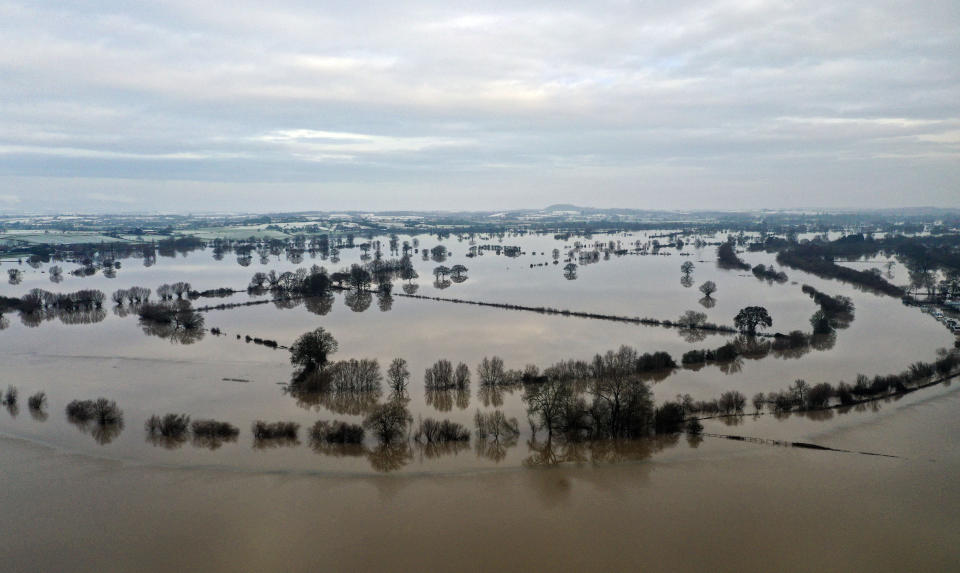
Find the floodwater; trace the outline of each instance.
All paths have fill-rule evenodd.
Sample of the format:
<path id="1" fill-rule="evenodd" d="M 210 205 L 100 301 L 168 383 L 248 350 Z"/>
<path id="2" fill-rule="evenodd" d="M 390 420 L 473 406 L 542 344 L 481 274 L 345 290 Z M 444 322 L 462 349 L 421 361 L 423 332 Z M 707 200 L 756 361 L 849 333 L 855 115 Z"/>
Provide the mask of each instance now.
<path id="1" fill-rule="evenodd" d="M 627 343 L 642 352 L 664 350 L 678 359 L 687 349 L 719 347 L 731 337 L 713 334 L 697 341 L 679 330 L 393 296 L 361 309 L 339 293 L 329 307 L 314 301 L 289 305 L 273 303 L 206 312 L 206 325 L 226 332 L 181 342 L 149 334 L 135 316 L 106 306 L 101 316 L 31 323 L 9 313 L 0 336 L 4 364 L 0 385 L 20 388 L 20 408 L 0 408 L 0 508 L 8 518 L 0 521 L 0 569 L 13 571 L 192 570 L 218 571 L 381 570 L 796 570 L 940 571 L 953 569 L 960 558 L 955 475 L 960 465 L 957 381 L 850 410 L 707 420 L 704 432 L 793 441 L 890 456 L 807 450 L 717 438 L 673 436 L 619 443 L 566 444 L 530 431 L 519 390 L 484 391 L 476 379 L 476 366 L 484 356 L 501 355 L 509 369 L 585 358 Z M 565 256 L 578 238 L 559 241 L 548 235 L 476 239 L 476 245 L 518 245 L 526 253 L 515 258 L 492 253 L 468 258 L 469 241 L 443 240 L 452 254 L 442 264 L 468 266 L 466 282 L 434 286 L 432 262 L 415 255 L 417 294 L 673 320 L 687 309 L 705 311 L 710 321 L 729 325 L 740 307 L 759 304 L 769 308 L 776 331 L 807 330 L 816 305 L 800 291 L 802 283 L 855 300 L 856 319 L 830 343 L 793 357 L 773 355 L 694 370 L 682 368 L 650 382 L 658 402 L 684 392 L 705 400 L 735 388 L 747 395 L 784 389 L 799 377 L 814 383 L 899 372 L 916 360 L 930 361 L 955 338 L 931 317 L 896 300 L 789 269 L 783 285 L 759 280 L 748 272 L 717 269 L 713 247 L 661 250 L 672 254 L 615 256 L 578 267 L 575 278 L 564 277 Z M 292 372 L 287 352 L 243 341 L 246 334 L 285 344 L 321 325 L 340 342 L 334 359 L 376 358 L 384 370 L 394 356 L 407 359 L 411 373 L 408 407 L 414 417 L 452 418 L 473 430 L 473 412 L 500 409 L 521 423 L 518 439 L 429 448 L 415 443 L 383 449 L 371 438 L 360 448 L 312 448 L 305 430 L 318 419 L 358 422 L 380 396 L 297 399 L 284 391 Z M 32 287 L 64 292 L 93 287 L 104 291 L 188 280 L 196 289 L 244 288 L 254 272 L 320 264 L 332 271 L 359 260 L 359 249 L 341 250 L 339 263 L 307 256 L 300 262 L 276 256 L 241 267 L 231 252 L 218 259 L 209 249 L 143 263 L 124 258 L 115 278 L 64 276 L 62 283 L 49 282 L 45 265 L 24 270 L 21 284 L 0 284 L 0 295 L 20 296 Z M 151 442 L 142 428 L 149 415 L 169 412 L 228 421 L 240 428 L 240 437 L 217 446 Z M 124 413 L 124 426 L 108 433 L 70 423 L 63 412 L 68 401 L 101 396 L 117 401 Z M 424 393 L 422 371 L 440 358 L 468 364 L 474 375 L 469 392 Z M 299 442 L 256 445 L 249 427 L 257 419 L 301 423 Z M 44 415 L 29 412 L 25 397 L 42 389 L 50 400 Z M 653 232 L 596 236 L 591 241 L 648 242 Z M 708 279 L 719 285 L 712 305 L 703 306 L 697 286 Z M 243 302 L 265 298 L 242 293 L 221 299 L 200 299 L 195 305 Z M 692 287 L 681 283 L 680 264 L 694 261 Z M 771 254 L 743 253 L 748 263 L 776 264 Z M 434 237 L 419 236 L 421 250 L 442 243 Z M 895 264 L 894 283 L 907 280 Z"/>
<path id="2" fill-rule="evenodd" d="M 0 522 L 0 560 L 7 571 L 299 571 L 332 570 L 425 571 L 582 570 L 649 571 L 955 571 L 960 540 L 956 480 L 960 456 L 952 438 L 959 430 L 957 385 L 914 394 L 896 404 L 884 404 L 880 416 L 819 433 L 817 442 L 842 449 L 882 449 L 896 458 L 770 446 L 705 437 L 694 449 L 685 439 L 647 459 L 611 464 L 568 463 L 545 469 L 520 468 L 448 474 L 335 476 L 314 472 L 251 472 L 199 467 L 166 467 L 95 459 L 1 438 L 0 504 L 7 518 Z"/>
<path id="3" fill-rule="evenodd" d="M 0 412 L 0 433 L 69 451 L 111 459 L 177 465 L 199 465 L 274 471 L 311 471 L 353 475 L 372 472 L 439 473 L 527 466 L 539 453 L 518 389 L 482 389 L 475 377 L 468 392 L 424 393 L 422 372 L 439 358 L 466 363 L 473 372 L 484 356 L 502 356 L 508 368 L 543 367 L 569 358 L 589 360 L 593 355 L 628 343 L 642 352 L 666 350 L 678 360 L 687 349 L 719 347 L 731 337 L 713 334 L 691 341 L 681 330 L 393 296 L 388 305 L 375 296 L 361 313 L 347 305 L 347 297 L 339 293 L 329 307 L 311 301 L 289 305 L 273 303 L 206 312 L 206 326 L 223 329 L 225 336 L 206 335 L 188 344 L 150 335 L 134 314 L 123 315 L 108 304 L 97 322 L 73 324 L 53 319 L 34 327 L 9 314 L 7 328 L 1 332 L 5 370 L 0 385 L 15 384 L 21 391 L 20 412 Z M 825 292 L 850 296 L 856 304 L 856 319 L 830 343 L 796 355 L 765 357 L 698 369 L 681 368 L 651 381 L 658 402 L 688 392 L 696 399 L 710 399 L 731 388 L 746 394 L 783 390 L 799 377 L 810 383 L 852 381 L 858 373 L 872 375 L 899 372 L 916 360 L 934 360 L 938 348 L 952 346 L 953 336 L 930 317 L 893 299 L 786 268 L 790 281 L 780 284 L 761 281 L 748 272 L 718 269 L 713 260 L 714 247 L 660 250 L 671 255 L 628 255 L 579 266 L 575 280 L 565 278 L 563 268 L 566 250 L 582 239 L 556 240 L 551 236 L 506 236 L 502 240 L 477 238 L 476 245 L 520 246 L 525 254 L 515 258 L 488 252 L 469 259 L 467 241 L 443 240 L 452 254 L 442 264 L 468 266 L 467 281 L 440 289 L 433 283 L 432 270 L 439 262 L 412 257 L 420 276 L 418 294 L 675 320 L 686 309 L 704 310 L 710 321 L 729 325 L 738 308 L 757 303 L 769 308 L 776 331 L 809 330 L 808 320 L 817 307 L 799 288 L 808 283 Z M 383 370 L 395 356 L 407 359 L 411 375 L 408 407 L 415 418 L 449 418 L 472 429 L 474 412 L 500 409 L 521 423 L 518 440 L 494 445 L 474 442 L 439 448 L 378 449 L 372 436 L 363 448 L 312 448 L 305 430 L 319 419 L 360 422 L 371 405 L 386 399 L 386 394 L 294 397 L 283 391 L 292 373 L 287 351 L 244 342 L 246 335 L 276 340 L 283 346 L 320 325 L 340 342 L 336 358 L 377 358 Z M 64 291 L 95 287 L 107 292 L 136 285 L 155 289 L 160 283 L 186 280 L 199 290 L 223 287 L 244 288 L 254 271 L 287 270 L 316 263 L 333 270 L 359 261 L 360 249 L 341 249 L 339 264 L 307 257 L 299 262 L 278 256 L 243 267 L 230 252 L 217 261 L 209 249 L 158 259 L 149 268 L 136 259 L 124 259 L 116 277 L 64 275 L 62 283 L 51 283 L 43 271 L 22 265 L 24 280 L 18 285 L 4 284 L 0 293 L 13 297 L 33 288 Z M 227 421 L 242 429 L 239 439 L 214 449 L 183 443 L 157 443 L 146 440 L 142 424 L 152 415 L 170 412 Z M 116 400 L 124 412 L 124 427 L 104 434 L 70 423 L 62 412 L 69 400 L 101 397 Z M 248 428 L 255 420 L 294 421 L 301 425 L 301 441 L 255 448 Z M 26 410 L 25 397 L 40 389 L 48 395 L 47 415 L 39 419 Z M 589 242 L 620 241 L 623 246 L 649 241 L 654 232 L 596 236 Z M 696 286 L 709 279 L 719 285 L 712 308 L 703 308 Z M 198 299 L 196 305 L 242 302 L 260 298 L 244 293 L 225 298 Z M 680 265 L 687 260 L 694 262 L 693 287 L 681 285 Z M 771 254 L 745 252 L 748 263 L 774 264 Z M 421 250 L 440 243 L 435 237 L 419 236 Z M 561 251 L 560 264 L 552 265 L 554 247 Z"/>

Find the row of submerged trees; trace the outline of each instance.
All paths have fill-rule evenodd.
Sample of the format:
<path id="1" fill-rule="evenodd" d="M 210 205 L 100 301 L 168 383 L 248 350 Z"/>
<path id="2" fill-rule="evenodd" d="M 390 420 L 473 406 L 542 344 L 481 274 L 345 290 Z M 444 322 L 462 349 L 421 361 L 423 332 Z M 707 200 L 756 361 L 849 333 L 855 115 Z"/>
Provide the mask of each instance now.
<path id="1" fill-rule="evenodd" d="M 896 374 L 868 376 L 859 373 L 854 383 L 850 384 L 842 381 L 835 385 L 827 382 L 811 384 L 802 379 L 795 380 L 791 386 L 785 390 L 754 394 L 750 401 L 755 414 L 760 414 L 767 407 L 772 414 L 784 414 L 794 411 L 812 411 L 835 407 L 847 407 L 878 399 L 905 394 L 931 383 L 935 375 L 944 378 L 952 375 L 960 364 L 960 355 L 957 350 L 940 349 L 936 360 L 932 362 L 915 362 L 906 370 Z M 739 415 L 744 413 L 748 398 L 738 391 L 732 390 L 723 393 L 718 399 L 696 401 L 689 395 L 677 395 L 676 402 L 687 416 Z"/>
<path id="2" fill-rule="evenodd" d="M 684 431 L 695 434 L 703 430 L 697 416 L 744 413 L 749 400 L 738 390 L 725 391 L 718 399 L 696 402 L 688 395 L 655 406 L 645 374 L 677 366 L 667 353 L 641 354 L 625 345 L 617 350 L 595 355 L 591 361 L 561 361 L 541 371 L 532 365 L 520 372 L 505 369 L 500 358 L 485 358 L 477 370 L 482 386 L 521 385 L 534 442 L 539 431 L 545 432 L 548 445 L 555 437 L 564 442 L 642 437 Z M 409 441 L 428 447 L 465 442 L 475 435 L 478 454 L 500 460 L 519 434 L 518 420 L 504 416 L 500 410 L 474 414 L 474 432 L 457 422 L 427 418 L 413 422 L 404 395 L 410 376 L 404 360 L 395 358 L 386 372 L 391 395 L 385 403 L 374 402 L 358 414 L 365 414 L 361 425 L 339 420 L 316 422 L 307 432 L 316 451 L 334 452 L 337 446 L 354 445 L 371 454 L 362 444 L 368 433 L 377 439 L 378 449 L 407 452 Z M 960 364 L 957 351 L 940 350 L 938 359 L 932 363 L 916 362 L 904 373 L 870 378 L 859 374 L 855 384 L 808 384 L 800 379 L 784 392 L 758 393 L 750 400 L 757 414 L 765 407 L 777 415 L 796 410 L 816 410 L 836 406 L 850 406 L 873 399 L 905 393 L 929 383 L 935 375 L 948 377 Z M 356 360 L 333 362 L 328 358 L 336 351 L 336 340 L 320 328 L 301 337 L 291 349 L 291 360 L 301 368 L 317 372 L 330 370 L 331 392 L 377 392 L 382 380 L 376 361 Z M 214 448 L 226 441 L 234 441 L 240 430 L 228 423 L 211 420 L 192 421 L 186 414 L 153 415 L 144 423 L 149 442 L 174 448 L 192 436 L 194 444 Z M 102 444 L 114 439 L 123 428 L 123 413 L 112 400 L 74 400 L 66 408 L 67 418 Z M 298 443 L 299 424 L 292 422 L 265 422 L 260 419 L 251 425 L 255 448 Z M 442 387 L 469 385 L 469 369 L 462 363 L 456 368 L 442 359 L 424 373 L 425 385 L 439 381 Z M 28 399 L 31 411 L 42 412 L 47 398 L 41 391 Z M 16 388 L 11 387 L 1 399 L 8 408 L 15 407 L 19 398 Z"/>
<path id="3" fill-rule="evenodd" d="M 278 273 L 274 271 L 254 273 L 247 290 L 254 293 L 269 292 L 276 294 L 291 296 L 322 296 L 334 288 L 340 290 L 348 288 L 356 292 L 368 291 L 372 289 L 379 293 L 390 294 L 393 289 L 393 281 L 399 279 L 407 282 L 406 286 L 419 276 L 412 263 L 410 257 L 406 255 L 399 259 L 376 259 L 363 265 L 357 264 L 328 274 L 325 268 L 314 265 L 308 270 L 304 268 Z M 458 264 L 450 268 L 442 265 L 433 269 L 436 279 L 435 286 L 442 288 L 449 286 L 448 275 L 453 282 L 463 282 L 466 278 L 467 267 Z"/>

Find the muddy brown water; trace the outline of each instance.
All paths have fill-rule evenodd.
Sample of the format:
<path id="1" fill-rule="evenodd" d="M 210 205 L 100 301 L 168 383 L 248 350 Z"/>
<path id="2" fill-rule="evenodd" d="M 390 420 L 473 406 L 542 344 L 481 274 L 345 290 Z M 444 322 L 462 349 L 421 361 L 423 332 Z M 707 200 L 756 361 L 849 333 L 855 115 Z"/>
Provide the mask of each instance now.
<path id="1" fill-rule="evenodd" d="M 484 356 L 501 355 L 509 368 L 582 358 L 628 343 L 642 351 L 666 350 L 677 358 L 688 349 L 720 346 L 730 337 L 715 335 L 689 342 L 677 330 L 400 298 L 382 311 L 375 297 L 367 311 L 354 312 L 339 293 L 330 309 L 301 304 L 286 309 L 270 304 L 206 313 L 206 323 L 228 333 L 183 344 L 147 334 L 136 318 L 108 309 L 100 322 L 70 325 L 56 319 L 31 328 L 12 313 L 0 335 L 4 363 L 0 384 L 20 387 L 20 411 L 0 409 L 0 508 L 8 518 L 0 526 L 0 569 L 13 571 L 190 569 L 271 571 L 384 569 L 389 570 L 695 570 L 949 570 L 958 562 L 955 475 L 959 465 L 956 382 L 852 410 L 708 421 L 706 431 L 901 455 L 893 459 L 679 436 L 623 444 L 569 445 L 531 435 L 519 391 L 482 392 L 475 378 L 476 365 Z M 693 256 L 626 256 L 579 267 L 575 281 L 563 278 L 562 265 L 530 268 L 529 264 L 552 260 L 550 250 L 573 244 L 548 237 L 506 237 L 502 244 L 521 244 L 529 254 L 513 259 L 491 254 L 466 259 L 467 242 L 443 241 L 455 253 L 443 263 L 469 266 L 468 281 L 437 290 L 429 273 L 438 263 L 415 257 L 421 294 L 671 319 L 688 309 L 704 310 L 713 322 L 730 323 L 737 309 L 751 303 L 769 307 L 776 330 L 809 329 L 806 321 L 817 307 L 800 290 L 801 283 L 855 299 L 856 317 L 831 346 L 792 358 L 745 359 L 723 368 L 680 369 L 651 385 L 659 402 L 685 392 L 704 400 L 732 388 L 749 395 L 786 388 L 798 377 L 813 383 L 901 371 L 915 360 L 930 360 L 954 338 L 930 317 L 895 300 L 788 269 L 789 283 L 771 284 L 744 273 L 716 269 L 712 249 L 683 249 Z M 341 344 L 335 358 L 407 358 L 411 373 L 409 408 L 415 417 L 449 418 L 471 427 L 474 411 L 499 408 L 520 421 L 521 434 L 516 442 L 382 450 L 369 438 L 363 448 L 311 448 L 303 430 L 318 419 L 362 420 L 356 403 L 298 401 L 282 391 L 291 374 L 287 353 L 236 340 L 236 334 L 264 337 L 286 344 L 318 325 L 330 330 Z M 339 265 L 307 257 L 299 266 L 278 257 L 243 268 L 229 255 L 217 262 L 207 250 L 159 260 L 150 268 L 128 259 L 113 280 L 99 275 L 50 283 L 40 269 L 27 269 L 22 284 L 0 286 L 0 295 L 19 295 L 31 288 L 105 290 L 188 279 L 199 289 L 245 285 L 253 271 L 322 264 L 332 270 L 355 261 L 360 252 L 343 250 Z M 212 450 L 189 443 L 170 448 L 146 441 L 142 425 L 148 416 L 168 412 L 227 420 L 241 428 L 239 439 Z M 99 396 L 116 400 L 125 413 L 123 430 L 105 436 L 69 423 L 62 412 L 67 401 Z M 423 390 L 422 371 L 438 358 L 467 362 L 475 376 L 467 395 L 428 396 Z M 299 443 L 255 448 L 248 428 L 254 419 L 298 421 L 302 426 Z M 47 416 L 32 416 L 25 397 L 40 389 L 48 394 Z M 695 287 L 705 280 L 717 281 L 716 305 L 705 310 Z M 679 267 L 686 260 L 695 261 L 694 287 L 681 286 Z M 770 254 L 743 254 L 751 264 L 774 262 Z M 436 237 L 420 237 L 422 248 L 438 244 Z M 604 237 L 628 242 L 645 235 Z M 244 293 L 222 302 L 252 300 Z"/>
<path id="2" fill-rule="evenodd" d="M 956 481 L 960 460 L 953 438 L 960 429 L 956 413 L 960 398 L 955 388 L 942 388 L 920 400 L 885 407 L 882 415 L 816 435 L 821 443 L 850 448 L 882 444 L 900 460 L 705 439 L 694 449 L 685 440 L 644 460 L 611 464 L 567 463 L 547 469 L 522 468 L 449 474 L 336 476 L 294 471 L 268 473 L 192 467 L 167 467 L 89 458 L 10 439 L 0 439 L 4 462 L 0 465 L 0 504 L 6 518 L 0 522 L 0 560 L 5 571 L 310 571 L 314 570 L 457 571 L 547 570 L 688 571 L 953 571 L 960 557 Z"/>

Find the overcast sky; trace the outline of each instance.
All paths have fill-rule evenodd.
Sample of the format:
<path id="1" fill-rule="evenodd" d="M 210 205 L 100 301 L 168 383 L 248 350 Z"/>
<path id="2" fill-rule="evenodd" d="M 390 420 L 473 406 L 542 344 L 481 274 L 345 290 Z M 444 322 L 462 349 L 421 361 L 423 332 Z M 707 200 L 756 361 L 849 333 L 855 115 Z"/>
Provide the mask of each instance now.
<path id="1" fill-rule="evenodd" d="M 491 209 L 544 206 L 554 202 L 642 208 L 874 207 L 912 205 L 960 206 L 960 1 L 889 1 L 543 2 L 260 2 L 207 0 L 0 2 L 0 210 L 187 210 Z"/>

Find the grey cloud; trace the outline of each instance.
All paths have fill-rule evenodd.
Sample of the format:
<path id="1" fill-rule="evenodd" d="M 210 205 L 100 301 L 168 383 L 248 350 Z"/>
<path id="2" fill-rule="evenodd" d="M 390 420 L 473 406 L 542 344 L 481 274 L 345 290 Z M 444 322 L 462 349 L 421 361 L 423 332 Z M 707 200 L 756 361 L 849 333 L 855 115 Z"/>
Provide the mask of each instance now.
<path id="1" fill-rule="evenodd" d="M 0 196 L 22 197 L 17 209 L 63 204 L 78 208 L 163 208 L 167 201 L 185 201 L 183 209 L 219 208 L 224 199 L 236 208 L 267 208 L 259 198 L 265 189 L 289 208 L 320 208 L 316 202 L 339 201 L 335 208 L 474 207 L 530 206 L 556 201 L 664 208 L 783 206 L 851 206 L 871 193 L 870 204 L 958 204 L 960 161 L 960 5 L 954 2 L 782 2 L 736 1 L 562 5 L 531 2 L 449 3 L 177 2 L 135 5 L 125 2 L 0 2 Z M 136 201 L 118 204 L 94 198 L 106 188 Z"/>

